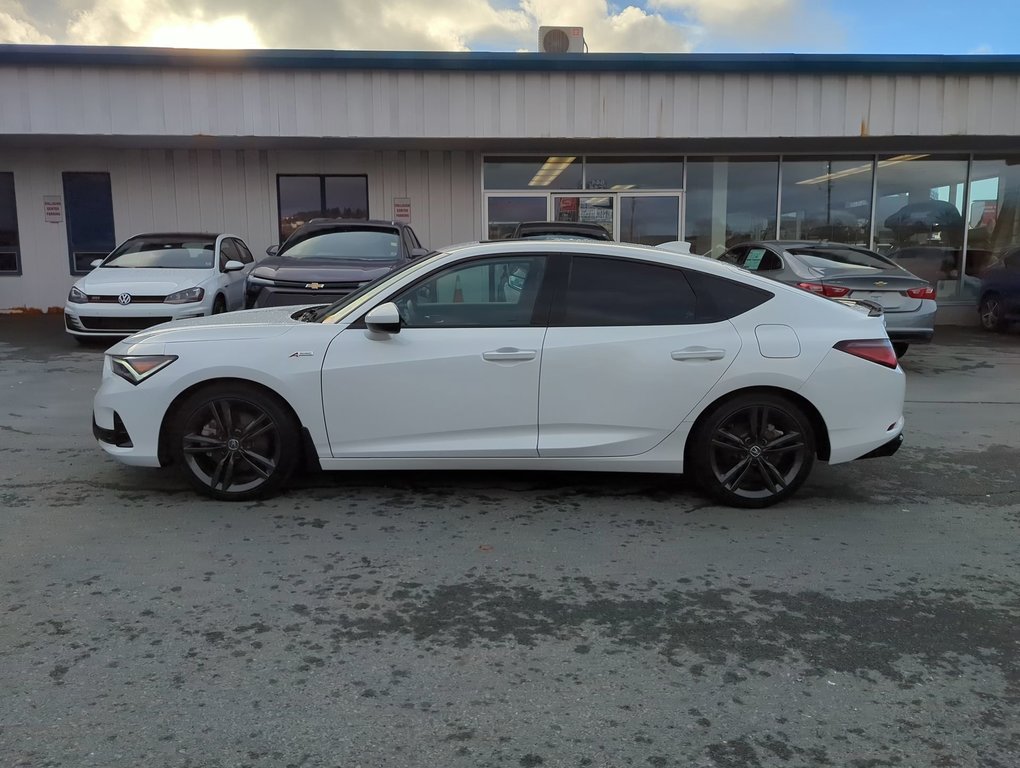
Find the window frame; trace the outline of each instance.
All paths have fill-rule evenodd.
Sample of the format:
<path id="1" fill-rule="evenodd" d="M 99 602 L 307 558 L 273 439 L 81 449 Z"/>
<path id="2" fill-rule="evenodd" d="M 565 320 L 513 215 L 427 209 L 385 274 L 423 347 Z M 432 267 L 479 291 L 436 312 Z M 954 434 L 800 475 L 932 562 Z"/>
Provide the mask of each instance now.
<path id="1" fill-rule="evenodd" d="M 326 204 L 326 178 L 359 178 L 364 179 L 365 191 L 365 221 L 371 220 L 369 178 L 367 173 L 339 174 L 292 173 L 276 173 L 277 228 L 278 243 L 282 245 L 286 238 L 282 237 L 282 201 L 280 183 L 281 178 L 318 178 L 319 182 L 320 205 L 319 210 L 320 214 L 325 218 Z"/>
<path id="2" fill-rule="evenodd" d="M 16 244 L 12 247 L 8 246 L 0 246 L 0 253 L 8 253 L 13 254 L 15 261 L 15 268 L 11 270 L 0 269 L 0 277 L 17 277 L 22 276 L 23 270 L 21 258 L 20 237 L 20 223 L 18 217 L 15 175 L 13 171 L 1 171 L 0 177 L 9 176 L 10 180 L 11 197 L 13 204 L 12 209 L 15 240 Z"/>
<path id="3" fill-rule="evenodd" d="M 220 240 L 218 259 L 218 271 L 222 273 L 226 272 L 225 266 L 228 261 L 235 260 L 241 261 L 238 247 L 234 241 L 234 238 L 229 237 L 225 237 Z M 235 254 L 238 258 L 235 259 L 228 255 L 225 249 L 228 246 L 234 250 Z"/>

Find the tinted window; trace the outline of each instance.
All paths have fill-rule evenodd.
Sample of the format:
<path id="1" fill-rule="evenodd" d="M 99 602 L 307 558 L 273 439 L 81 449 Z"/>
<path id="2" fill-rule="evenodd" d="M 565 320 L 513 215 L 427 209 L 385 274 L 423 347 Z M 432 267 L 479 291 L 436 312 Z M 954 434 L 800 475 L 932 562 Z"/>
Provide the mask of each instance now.
<path id="1" fill-rule="evenodd" d="M 240 255 L 233 241 L 229 238 L 226 238 L 221 241 L 221 250 L 219 263 L 220 269 L 223 269 L 226 263 L 231 260 L 240 261 Z"/>
<path id="2" fill-rule="evenodd" d="M 456 265 L 445 269 L 401 293 L 394 301 L 400 309 L 402 321 L 409 328 L 440 327 L 513 327 L 530 325 L 545 270 L 545 257 L 502 257 Z"/>
<path id="3" fill-rule="evenodd" d="M 166 238 L 150 239 L 146 238 L 129 240 L 116 249 L 103 264 L 103 268 L 153 268 L 176 269 L 211 269 L 214 264 L 214 240 L 191 240 Z"/>
<path id="4" fill-rule="evenodd" d="M 771 292 L 721 277 L 693 270 L 687 270 L 686 275 L 697 297 L 697 322 L 702 323 L 720 322 L 740 315 L 766 302 L 774 296 Z"/>
<path id="5" fill-rule="evenodd" d="M 65 202 L 67 234 L 72 273 L 83 273 L 89 271 L 93 260 L 107 256 L 116 246 L 110 177 L 109 173 L 64 172 L 62 176 Z"/>
<path id="6" fill-rule="evenodd" d="M 280 242 L 284 242 L 286 238 L 304 224 L 316 218 L 368 219 L 368 186 L 367 177 L 359 176 L 280 175 L 278 179 L 278 202 Z"/>
<path id="7" fill-rule="evenodd" d="M 580 158 L 575 156 L 539 156 L 537 157 L 489 157 L 484 160 L 484 189 L 515 190 L 570 189 L 581 189 L 582 165 Z M 540 218 L 545 218 L 544 213 Z"/>
<path id="8" fill-rule="evenodd" d="M 246 264 L 251 263 L 255 260 L 254 259 L 251 253 L 245 244 L 242 241 L 234 239 L 233 241 L 239 253 L 241 261 Z"/>
<path id="9" fill-rule="evenodd" d="M 19 234 L 16 207 L 13 172 L 0 173 L 0 273 L 20 274 L 19 243 Z"/>
<path id="10" fill-rule="evenodd" d="M 279 254 L 292 258 L 323 258 L 395 262 L 399 256 L 399 234 L 394 230 L 355 230 L 323 232 L 299 241 L 292 245 L 286 244 Z"/>
<path id="11" fill-rule="evenodd" d="M 695 322 L 696 302 L 694 294 L 682 270 L 648 263 L 591 257 L 573 257 L 563 311 L 563 326 L 583 326 L 681 325 Z"/>
<path id="12" fill-rule="evenodd" d="M 833 248 L 803 248 L 789 249 L 790 253 L 797 255 L 809 266 L 822 269 L 835 267 L 886 270 L 893 268 L 893 264 L 877 255 L 861 249 L 845 248 Z"/>
<path id="13" fill-rule="evenodd" d="M 739 264 L 749 271 L 763 272 L 782 269 L 782 263 L 779 257 L 774 253 L 765 248 L 757 247 L 749 247 L 745 256 Z"/>
<path id="14" fill-rule="evenodd" d="M 747 250 L 747 246 L 737 246 L 739 247 L 732 248 L 719 257 L 720 261 L 727 263 L 738 265 L 742 264 L 745 255 Z"/>

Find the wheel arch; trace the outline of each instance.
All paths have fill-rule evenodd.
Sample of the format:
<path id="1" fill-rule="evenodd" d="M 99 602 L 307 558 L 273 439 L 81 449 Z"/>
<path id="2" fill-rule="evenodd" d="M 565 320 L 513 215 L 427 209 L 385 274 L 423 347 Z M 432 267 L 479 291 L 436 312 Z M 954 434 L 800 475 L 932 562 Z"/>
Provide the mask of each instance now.
<path id="1" fill-rule="evenodd" d="M 689 463 L 688 453 L 701 426 L 715 408 L 735 398 L 754 393 L 766 393 L 786 398 L 802 409 L 810 421 L 815 434 L 817 457 L 823 461 L 828 461 L 831 451 L 828 429 L 824 419 L 816 407 L 800 394 L 786 388 L 773 386 L 750 386 L 730 391 L 705 406 L 695 420 L 687 436 L 684 449 L 685 456 L 684 463 L 686 467 Z"/>
<path id="2" fill-rule="evenodd" d="M 256 381 L 239 377 L 219 377 L 196 382 L 178 393 L 167 408 L 161 421 L 158 439 L 158 458 L 161 466 L 169 466 L 172 462 L 169 440 L 170 426 L 182 403 L 193 394 L 205 388 L 226 384 L 240 384 L 260 390 L 277 401 L 291 415 L 301 434 L 303 461 L 307 463 L 313 462 L 318 465 L 318 456 L 311 439 L 310 433 L 295 410 L 285 397 L 271 387 Z"/>

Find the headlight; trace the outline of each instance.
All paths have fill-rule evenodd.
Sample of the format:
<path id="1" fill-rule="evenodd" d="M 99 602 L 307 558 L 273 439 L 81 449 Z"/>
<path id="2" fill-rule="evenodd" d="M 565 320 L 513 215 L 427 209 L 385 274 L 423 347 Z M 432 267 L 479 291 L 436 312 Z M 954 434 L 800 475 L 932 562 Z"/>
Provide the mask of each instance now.
<path id="1" fill-rule="evenodd" d="M 88 303 L 88 296 L 77 287 L 71 287 L 68 297 L 68 301 L 72 303 Z"/>
<path id="2" fill-rule="evenodd" d="M 109 355 L 112 372 L 135 386 L 166 367 L 179 358 L 175 355 L 150 355 L 146 356 L 120 355 Z"/>
<path id="3" fill-rule="evenodd" d="M 200 302 L 204 297 L 204 289 L 199 287 L 195 287 L 173 293 L 169 295 L 165 298 L 164 303 L 177 304 Z"/>

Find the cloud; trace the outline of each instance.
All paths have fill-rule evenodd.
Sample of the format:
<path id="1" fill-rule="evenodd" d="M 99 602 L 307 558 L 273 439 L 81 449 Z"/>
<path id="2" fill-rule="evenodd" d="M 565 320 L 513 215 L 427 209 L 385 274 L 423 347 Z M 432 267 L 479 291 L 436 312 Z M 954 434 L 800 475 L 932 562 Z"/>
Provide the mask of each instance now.
<path id="1" fill-rule="evenodd" d="M 189 47 L 259 47 L 405 50 L 536 49 L 538 25 L 584 26 L 586 39 L 592 51 L 687 51 L 691 49 L 690 29 L 654 10 L 602 0 L 321 0 L 57 0 L 33 0 L 33 15 L 17 4 L 16 12 L 8 10 L 16 0 L 0 0 L 0 42 L 51 42 L 104 45 L 155 45 Z M 60 18 L 61 9 L 71 15 Z"/>
<path id="2" fill-rule="evenodd" d="M 251 48 L 264 47 L 259 32 L 250 20 L 242 14 L 210 16 L 200 9 L 178 10 L 170 0 L 98 0 L 89 7 L 75 12 L 67 26 L 67 42 L 94 45 L 142 45 L 203 48 Z"/>
<path id="3" fill-rule="evenodd" d="M 6 2 L 0 0 L 0 42 L 20 44 L 48 44 L 53 43 L 54 39 L 39 29 L 19 2 Z"/>
<path id="4" fill-rule="evenodd" d="M 715 46 L 725 45 L 753 50 L 774 49 L 776 44 L 794 44 L 797 49 L 813 48 L 829 51 L 843 47 L 845 43 L 845 24 L 832 13 L 828 0 L 648 0 L 649 7 L 666 13 L 673 12 L 696 27 L 694 34 L 696 43 L 709 42 Z"/>

